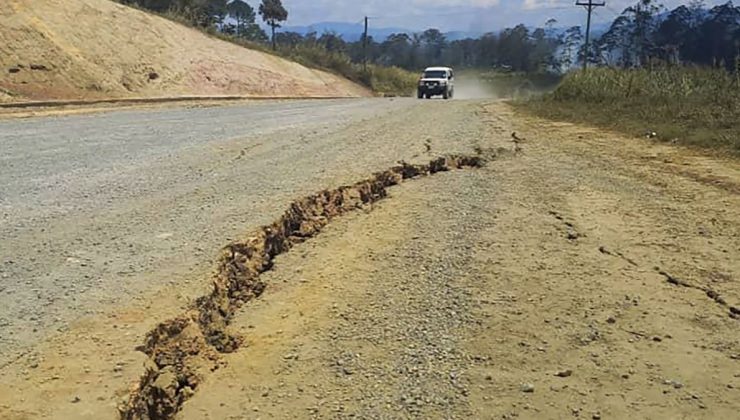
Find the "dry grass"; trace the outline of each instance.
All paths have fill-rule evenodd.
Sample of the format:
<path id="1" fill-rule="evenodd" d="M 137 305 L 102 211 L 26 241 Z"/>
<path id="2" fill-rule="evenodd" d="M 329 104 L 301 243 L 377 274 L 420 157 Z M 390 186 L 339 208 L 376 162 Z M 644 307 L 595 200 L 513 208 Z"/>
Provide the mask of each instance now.
<path id="1" fill-rule="evenodd" d="M 554 92 L 533 100 L 518 103 L 522 107 L 544 117 L 587 123 L 640 136 L 653 132 L 657 134 L 657 139 L 697 147 L 724 150 L 740 155 L 740 75 L 734 75 L 718 69 L 666 67 L 657 69 L 620 70 L 605 68 L 593 69 L 586 72 L 575 72 L 567 76 Z"/>
<path id="2" fill-rule="evenodd" d="M 378 94 L 385 96 L 411 96 L 414 92 L 418 76 L 408 71 L 395 67 L 388 67 L 373 65 L 368 65 L 366 70 L 359 64 L 351 62 L 349 56 L 343 53 L 329 51 L 320 45 L 300 45 L 288 48 L 279 46 L 277 51 L 273 51 L 266 45 L 251 42 L 231 36 L 215 32 L 213 35 L 225 40 L 250 48 L 270 53 L 294 61 L 307 67 L 330 72 L 366 86 Z"/>

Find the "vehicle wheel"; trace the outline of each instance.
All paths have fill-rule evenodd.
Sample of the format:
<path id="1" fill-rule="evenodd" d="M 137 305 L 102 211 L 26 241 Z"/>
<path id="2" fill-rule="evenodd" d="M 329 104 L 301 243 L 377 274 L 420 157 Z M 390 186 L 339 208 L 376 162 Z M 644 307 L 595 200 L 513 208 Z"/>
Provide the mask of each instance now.
<path id="1" fill-rule="evenodd" d="M 449 98 L 452 99 L 454 98 L 454 90 L 451 90 L 449 94 Z"/>
<path id="2" fill-rule="evenodd" d="M 418 99 L 422 99 L 424 98 L 424 94 L 423 93 L 419 91 L 418 93 L 417 91 L 417 97 Z"/>
<path id="3" fill-rule="evenodd" d="M 450 98 L 450 96 L 449 91 L 445 90 L 445 92 L 443 94 L 443 98 L 446 100 Z"/>

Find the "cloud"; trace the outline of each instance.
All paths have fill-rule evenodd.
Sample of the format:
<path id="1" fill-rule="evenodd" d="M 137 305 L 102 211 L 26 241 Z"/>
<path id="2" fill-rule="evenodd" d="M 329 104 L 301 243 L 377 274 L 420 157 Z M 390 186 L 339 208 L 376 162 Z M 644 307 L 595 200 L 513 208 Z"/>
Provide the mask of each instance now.
<path id="1" fill-rule="evenodd" d="M 551 8 L 555 6 L 560 5 L 562 2 L 555 0 L 524 0 L 523 5 L 523 10 L 533 10 Z"/>

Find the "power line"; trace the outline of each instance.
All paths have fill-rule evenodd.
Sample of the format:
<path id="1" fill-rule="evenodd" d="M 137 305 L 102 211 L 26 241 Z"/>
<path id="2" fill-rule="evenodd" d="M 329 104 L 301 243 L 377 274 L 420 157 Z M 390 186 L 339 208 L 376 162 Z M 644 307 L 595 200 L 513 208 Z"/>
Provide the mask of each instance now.
<path id="1" fill-rule="evenodd" d="M 588 58 L 590 43 L 590 36 L 592 13 L 596 7 L 602 7 L 607 5 L 604 1 L 600 2 L 595 2 L 592 0 L 577 0 L 576 5 L 585 7 L 587 11 L 587 23 L 585 43 L 585 47 L 583 55 L 583 68 L 585 72 L 588 66 Z"/>
<path id="2" fill-rule="evenodd" d="M 368 29 L 369 17 L 365 15 L 364 22 L 363 47 L 363 69 L 366 73 L 367 71 L 367 55 L 368 33 Z"/>

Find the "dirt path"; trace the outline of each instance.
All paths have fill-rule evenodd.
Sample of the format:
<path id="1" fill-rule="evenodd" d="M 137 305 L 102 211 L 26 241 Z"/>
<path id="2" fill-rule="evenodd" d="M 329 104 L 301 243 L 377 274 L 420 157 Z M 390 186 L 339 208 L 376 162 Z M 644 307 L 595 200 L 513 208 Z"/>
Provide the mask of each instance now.
<path id="1" fill-rule="evenodd" d="M 333 220 L 320 234 L 277 257 L 271 270 L 261 275 L 266 291 L 236 313 L 227 330 L 245 341 L 237 352 L 218 355 L 217 369 L 205 372 L 177 417 L 185 419 L 312 418 L 733 418 L 740 409 L 740 321 L 734 313 L 740 306 L 740 164 L 571 125 L 553 123 L 518 115 L 503 104 L 459 103 L 472 118 L 464 130 L 447 129 L 450 152 L 496 151 L 497 157 L 482 168 L 443 173 L 390 188 L 390 198 Z M 143 343 L 144 317 L 154 312 L 164 319 L 178 313 L 150 306 L 139 307 L 109 315 L 120 335 L 93 322 L 75 327 L 74 334 L 49 346 L 42 359 L 6 367 L 0 391 L 0 418 L 110 418 L 143 371 L 144 355 L 124 350 L 126 343 Z M 423 123 L 420 114 L 408 113 L 405 126 L 382 133 L 399 142 L 415 137 Z M 74 338 L 93 337 L 59 354 L 60 347 Z M 512 152 L 511 132 L 523 139 L 520 153 Z M 441 137 L 430 154 L 448 152 Z"/>

